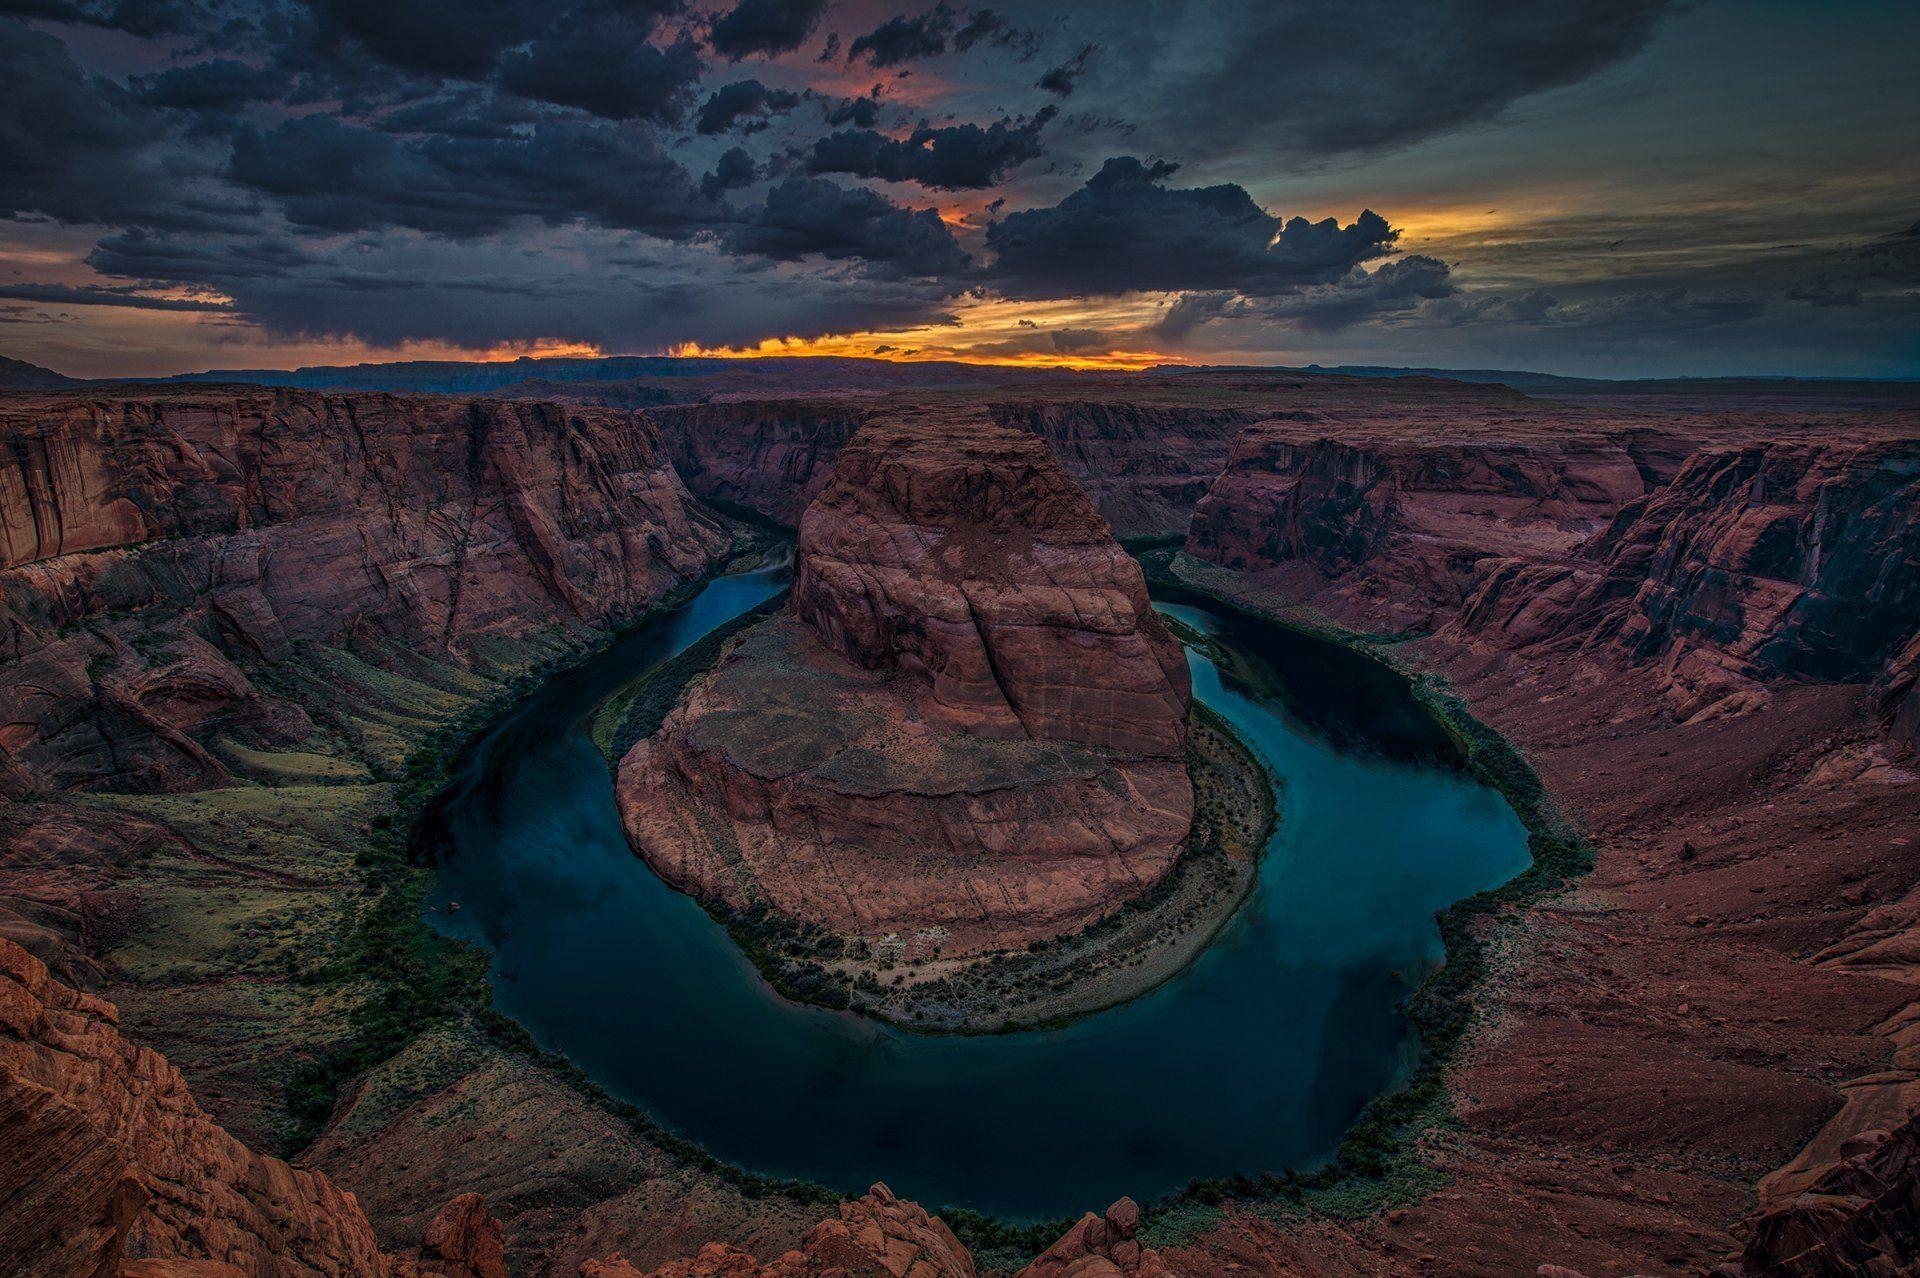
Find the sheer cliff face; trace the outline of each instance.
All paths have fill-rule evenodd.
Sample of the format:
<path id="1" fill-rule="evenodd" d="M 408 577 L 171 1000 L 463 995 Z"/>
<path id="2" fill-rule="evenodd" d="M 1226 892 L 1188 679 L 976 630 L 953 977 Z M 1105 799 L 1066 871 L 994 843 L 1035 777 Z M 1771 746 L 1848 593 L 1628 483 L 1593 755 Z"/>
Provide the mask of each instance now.
<path id="1" fill-rule="evenodd" d="M 1920 631 L 1920 443 L 1875 442 L 1859 444 L 1778 443 L 1700 450 L 1671 482 L 1630 507 L 1571 562 L 1545 565 L 1515 559 L 1493 567 L 1453 630 L 1463 642 L 1521 648 L 1568 644 L 1603 649 L 1656 670 L 1679 717 L 1736 712 L 1764 702 L 1767 680 L 1787 678 L 1880 684 L 1896 731 L 1910 731 L 1913 646 Z"/>
<path id="2" fill-rule="evenodd" d="M 1141 403 L 1088 401 L 991 403 L 987 409 L 998 424 L 1026 431 L 1042 439 L 1063 468 L 1086 492 L 1118 538 L 1174 537 L 1186 533 L 1193 510 L 1227 462 L 1234 440 L 1243 426 L 1265 415 L 1255 408 L 1190 408 Z"/>
<path id="3" fill-rule="evenodd" d="M 874 423 L 843 452 L 833 479 L 803 518 L 792 614 L 752 630 L 620 766 L 619 799 L 631 839 L 666 877 L 697 895 L 740 908 L 763 902 L 788 915 L 873 939 L 939 929 L 949 956 L 1013 948 L 1082 927 L 1154 884 L 1171 868 L 1193 815 L 1184 757 L 1188 683 L 1182 652 L 1151 610 L 1139 570 L 1037 439 L 977 420 Z"/>
<path id="4" fill-rule="evenodd" d="M 1043 441 L 1067 475 L 1081 486 L 1118 538 L 1177 536 L 1185 531 L 1193 508 L 1224 465 L 1239 427 L 1264 415 L 1253 408 L 1206 408 L 1085 400 L 991 402 L 986 410 L 997 424 L 1030 433 Z M 699 496 L 747 507 L 789 526 L 795 525 L 832 474 L 840 452 L 866 422 L 913 410 L 895 399 L 746 400 L 651 410 L 684 481 Z"/>
<path id="5" fill-rule="evenodd" d="M 0 1169 L 0 1212 L 0 1253 L 22 1263 L 19 1272 L 112 1278 L 125 1257 L 221 1261 L 258 1278 L 360 1278 L 397 1273 L 353 1198 L 325 1177 L 252 1152 L 209 1119 L 195 1103 L 183 1078 L 158 1054 L 120 1039 L 113 1005 L 55 982 L 42 964 L 13 943 L 0 937 L 0 1144 L 7 1150 Z"/>
<path id="6" fill-rule="evenodd" d="M 1571 434 L 1560 439 L 1400 436 L 1389 430 L 1303 416 L 1252 425 L 1238 438 L 1227 466 L 1196 511 L 1186 544 L 1189 555 L 1266 580 L 1348 624 L 1386 630 L 1429 627 L 1461 606 L 1487 561 L 1502 558 L 1552 559 L 1566 555 L 1605 526 L 1622 507 L 1643 494 L 1658 456 L 1628 435 Z"/>
<path id="7" fill-rule="evenodd" d="M 290 657 L 300 642 L 382 646 L 463 664 L 485 661 L 487 641 L 602 626 L 636 615 L 674 585 L 703 571 L 728 541 L 723 528 L 686 493 L 646 418 L 608 410 L 567 411 L 538 404 L 232 389 L 102 398 L 74 394 L 0 400 L 0 587 L 7 626 L 0 640 L 0 779 L 14 789 L 97 785 L 174 788 L 216 780 L 220 770 L 203 748 L 209 733 L 229 729 L 279 743 L 300 740 L 311 728 L 298 708 L 263 694 L 247 672 Z"/>
<path id="8" fill-rule="evenodd" d="M 831 476 L 837 454 L 874 413 L 872 403 L 826 399 L 749 400 L 653 410 L 673 463 L 689 487 L 701 497 L 744 506 L 790 527 L 797 524 L 802 513 Z"/>

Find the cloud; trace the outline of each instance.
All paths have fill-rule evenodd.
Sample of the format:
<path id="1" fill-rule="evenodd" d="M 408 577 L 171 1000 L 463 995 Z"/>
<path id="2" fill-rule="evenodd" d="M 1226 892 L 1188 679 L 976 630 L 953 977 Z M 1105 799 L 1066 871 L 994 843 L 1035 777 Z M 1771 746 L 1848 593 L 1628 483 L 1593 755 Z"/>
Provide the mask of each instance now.
<path id="1" fill-rule="evenodd" d="M 277 199 L 290 220 L 333 233 L 397 226 L 462 238 L 500 232 L 519 218 L 557 224 L 576 220 L 674 238 L 690 236 L 722 217 L 722 211 L 698 189 L 687 172 L 644 132 L 614 126 L 560 121 L 542 123 L 523 136 L 497 138 L 432 135 L 405 138 L 339 123 L 322 115 L 289 120 L 268 131 L 248 129 L 236 134 L 229 176 L 245 187 Z"/>
<path id="2" fill-rule="evenodd" d="M 841 173 L 896 182 L 914 182 L 937 190 L 980 189 L 997 185 L 1011 169 L 1041 155 L 1040 134 L 1057 112 L 1049 106 L 1020 124 L 1003 119 L 986 128 L 970 124 L 939 128 L 922 124 L 904 142 L 868 129 L 843 130 L 817 141 L 807 162 L 814 173 Z"/>
<path id="3" fill-rule="evenodd" d="M 1070 96 L 1074 91 L 1079 77 L 1085 73 L 1088 61 L 1096 51 L 1096 46 L 1089 44 L 1084 46 L 1069 60 L 1048 70 L 1035 86 L 1062 97 Z"/>
<path id="4" fill-rule="evenodd" d="M 279 338 L 348 338 L 385 346 L 430 339 L 481 350 L 526 340 L 533 335 L 639 353 L 683 343 L 750 346 L 768 338 L 825 336 L 873 329 L 951 322 L 945 285 L 862 273 L 856 265 L 815 269 L 736 260 L 700 245 L 633 243 L 605 230 L 541 231 L 513 243 L 451 241 L 403 231 L 339 246 L 270 238 L 238 245 L 224 238 L 147 235 L 111 236 L 91 258 L 96 270 L 210 286 L 234 298 L 234 314 Z M 589 253 L 597 268 L 579 271 L 574 254 Z"/>
<path id="5" fill-rule="evenodd" d="M 1344 227 L 1334 220 L 1282 219 L 1261 209 L 1241 186 L 1226 184 L 1203 188 L 1166 187 L 1174 166 L 1121 157 L 1110 159 L 1088 183 L 1055 206 L 1014 212 L 988 226 L 987 243 L 997 256 L 988 276 L 1009 295 L 1028 297 L 1117 294 L 1136 290 L 1174 292 L 1228 290 L 1252 296 L 1269 295 L 1340 278 L 1361 262 L 1385 255 L 1396 235 L 1385 220 L 1368 210 Z"/>
<path id="6" fill-rule="evenodd" d="M 679 120 L 705 67 L 695 44 L 683 39 L 663 49 L 647 42 L 633 40 L 618 21 L 596 19 L 534 41 L 525 52 L 507 55 L 499 79 L 504 88 L 531 99 L 577 108 L 611 120 L 643 119 L 672 124 Z"/>
<path id="7" fill-rule="evenodd" d="M 930 11 L 913 17 L 902 15 L 891 18 L 869 32 L 853 40 L 847 48 L 847 61 L 852 62 L 864 58 L 877 69 L 945 53 L 958 16 L 951 5 L 943 0 Z"/>
<path id="8" fill-rule="evenodd" d="M 250 103 L 276 99 L 285 88 L 284 78 L 270 68 L 257 68 L 236 60 L 222 58 L 169 69 L 140 82 L 139 97 L 148 105 L 194 111 L 228 111 Z"/>
<path id="9" fill-rule="evenodd" d="M 13 282 L 0 282 L 0 298 L 41 303 L 73 305 L 106 305 L 158 311 L 223 311 L 229 309 L 226 303 L 211 300 L 146 296 L 136 291 L 136 286 L 77 286 Z"/>
<path id="10" fill-rule="evenodd" d="M 744 0 L 714 22 L 709 41 L 715 52 L 734 61 L 756 54 L 767 55 L 789 52 L 797 48 L 812 35 L 828 6 L 828 0 Z"/>
<path id="11" fill-rule="evenodd" d="M 844 187 L 822 178 L 789 177 L 771 190 L 764 204 L 748 210 L 741 222 L 726 229 L 724 240 L 729 248 L 781 260 L 798 260 L 812 255 L 833 260 L 857 258 L 898 275 L 941 278 L 966 271 L 971 262 L 934 209 L 910 210 L 869 189 Z"/>
<path id="12" fill-rule="evenodd" d="M 704 175 L 701 181 L 701 191 L 710 198 L 717 201 L 727 192 L 751 184 L 757 176 L 756 166 L 749 155 L 743 148 L 736 146 L 724 152 L 717 162 L 715 169 Z"/>
<path id="13" fill-rule="evenodd" d="M 789 111 L 799 105 L 801 98 L 797 93 L 769 88 L 756 79 L 748 79 L 729 84 L 715 91 L 701 107 L 696 122 L 696 131 L 704 135 L 716 135 L 728 132 L 744 119 L 749 121 L 749 130 L 758 122 L 761 126 L 769 116 Z"/>
<path id="14" fill-rule="evenodd" d="M 165 151 L 170 131 L 166 117 L 120 85 L 85 71 L 55 37 L 12 19 L 0 19 L 0 107 L 0 215 L 41 215 L 65 222 L 194 227 L 231 223 L 250 212 L 246 202 L 212 189 L 201 180 L 204 164 Z"/>

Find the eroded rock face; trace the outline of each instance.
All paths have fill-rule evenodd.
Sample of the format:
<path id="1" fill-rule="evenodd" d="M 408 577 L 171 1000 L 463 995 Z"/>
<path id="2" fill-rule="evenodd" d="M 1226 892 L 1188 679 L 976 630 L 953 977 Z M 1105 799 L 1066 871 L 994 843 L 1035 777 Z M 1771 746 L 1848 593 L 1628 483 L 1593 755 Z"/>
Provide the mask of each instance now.
<path id="1" fill-rule="evenodd" d="M 1164 537 L 1184 534 L 1194 507 L 1225 464 L 1238 429 L 1266 414 L 1252 407 L 1198 407 L 1082 398 L 991 401 L 985 409 L 995 422 L 1040 437 L 1069 476 L 1084 489 L 1117 538 Z M 865 423 L 915 410 L 897 398 L 816 396 L 785 399 L 744 399 L 652 410 L 673 461 L 691 490 L 701 497 L 742 505 L 792 527 L 832 475 L 839 453 Z"/>
<path id="2" fill-rule="evenodd" d="M 1842 1152 L 1842 1158 L 1825 1167 L 1803 1190 L 1779 1201 L 1764 1202 L 1763 1210 L 1747 1223 L 1749 1241 L 1737 1260 L 1720 1271 L 1732 1278 L 1847 1278 L 1858 1274 L 1903 1278 L 1920 1273 L 1920 1119 L 1910 1119 L 1894 1131 L 1876 1130 L 1858 1134 Z"/>
<path id="3" fill-rule="evenodd" d="M 1182 651 L 1152 611 L 1141 573 L 1080 490 L 1068 481 L 1037 441 L 991 427 L 933 421 L 883 424 L 869 429 L 842 455 L 833 480 L 809 509 L 800 530 L 793 610 L 830 645 L 863 667 L 900 669 L 927 680 L 933 710 L 976 735 L 1066 741 L 1170 757 L 1184 746 L 1188 678 Z"/>
<path id="4" fill-rule="evenodd" d="M 1251 425 L 1238 438 L 1227 466 L 1196 511 L 1185 549 L 1195 557 L 1276 585 L 1292 596 L 1362 629 L 1426 629 L 1451 616 L 1471 594 L 1486 564 L 1495 560 L 1558 561 L 1605 527 L 1624 506 L 1642 496 L 1663 457 L 1659 438 L 1650 434 L 1572 433 L 1561 439 L 1499 435 L 1452 438 L 1419 436 L 1304 413 Z"/>
<path id="5" fill-rule="evenodd" d="M 1077 400 L 999 402 L 987 406 L 997 423 L 1027 431 L 1042 439 L 1068 474 L 1084 489 L 1118 538 L 1172 537 L 1186 533 L 1194 508 L 1225 466 L 1240 428 L 1266 415 L 1255 408 L 1199 408 L 1117 401 Z"/>
<path id="6" fill-rule="evenodd" d="M 1896 725 L 1908 722 L 1906 662 L 1920 625 L 1920 443 L 1810 444 L 1776 442 L 1735 448 L 1704 447 L 1671 482 L 1632 506 L 1574 560 L 1547 565 L 1518 558 L 1494 566 L 1454 628 L 1462 641 L 1522 648 L 1563 643 L 1603 648 L 1658 670 L 1674 713 L 1682 719 L 1739 712 L 1765 703 L 1768 681 L 1782 677 L 1865 684 L 1883 678 L 1889 714 Z"/>
<path id="7" fill-rule="evenodd" d="M 262 1278 L 381 1275 L 392 1271 L 354 1199 L 325 1177 L 253 1153 L 200 1111 L 181 1076 L 159 1055 L 120 1038 L 114 1006 L 52 980 L 44 965 L 16 945 L 0 938 L 0 1125 L 8 1177 L 25 1176 L 26 1198 L 5 1197 L 0 1222 L 1 1251 L 26 1259 L 23 1272 L 113 1274 L 122 1256 L 226 1262 Z"/>
<path id="8" fill-rule="evenodd" d="M 13 942 L 0 936 L 0 1163 L 0 1258 L 9 1273 L 121 1278 L 506 1278 L 503 1231 L 475 1193 L 456 1197 L 429 1225 L 417 1258 L 384 1253 L 356 1199 L 328 1177 L 252 1151 L 202 1112 L 181 1075 L 159 1054 L 122 1038 L 114 1005 L 54 979 L 44 964 Z"/>
<path id="9" fill-rule="evenodd" d="M 665 876 L 692 893 L 740 908 L 765 903 L 790 916 L 875 939 L 937 931 L 948 955 L 1006 949 L 1082 927 L 1158 881 L 1171 867 L 1191 821 L 1192 795 L 1183 760 L 1189 685 L 1182 652 L 1151 610 L 1139 570 L 1037 439 L 977 420 L 874 423 L 843 453 L 834 478 L 803 518 L 791 615 L 751 631 L 700 681 L 652 739 L 639 743 L 620 765 L 619 800 L 630 838 Z"/>
<path id="10" fill-rule="evenodd" d="M 746 507 L 792 527 L 831 476 L 838 453 L 875 411 L 871 403 L 824 398 L 784 400 L 744 400 L 652 410 L 675 466 L 691 490 L 700 496 Z"/>
<path id="11" fill-rule="evenodd" d="M 624 621 L 706 566 L 729 542 L 724 529 L 693 501 L 675 474 L 649 421 L 632 413 L 534 404 L 219 388 L 99 398 L 74 393 L 0 400 L 0 618 L 0 786 L 13 792 L 93 786 L 175 789 L 211 784 L 223 774 L 205 744 L 223 731 L 273 746 L 299 741 L 312 730 L 301 709 L 262 690 L 248 671 L 291 657 L 300 642 L 385 645 L 462 664 L 484 663 L 485 640 Z"/>
<path id="12" fill-rule="evenodd" d="M 1142 1246 L 1136 1236 L 1141 1214 L 1138 1205 L 1131 1198 L 1121 1198 L 1101 1216 L 1088 1212 L 1064 1235 L 1023 1270 L 1015 1278 L 1135 1278 L 1167 1278 L 1169 1271 L 1158 1252 Z"/>
<path id="13" fill-rule="evenodd" d="M 764 1263 L 734 1246 L 709 1242 L 694 1257 L 672 1261 L 646 1273 L 618 1254 L 603 1260 L 589 1260 L 581 1266 L 582 1278 L 807 1278 L 811 1276 L 844 1275 L 848 1278 L 976 1278 L 972 1258 L 944 1222 L 910 1201 L 898 1199 L 884 1184 L 875 1184 L 866 1196 L 840 1205 L 838 1217 L 823 1221 L 807 1232 L 800 1248 Z"/>

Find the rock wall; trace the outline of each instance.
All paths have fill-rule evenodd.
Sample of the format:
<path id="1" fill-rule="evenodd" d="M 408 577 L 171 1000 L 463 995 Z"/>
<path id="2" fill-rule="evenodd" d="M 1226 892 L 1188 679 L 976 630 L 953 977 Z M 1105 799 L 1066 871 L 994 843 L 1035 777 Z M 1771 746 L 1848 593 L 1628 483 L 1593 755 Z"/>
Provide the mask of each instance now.
<path id="1" fill-rule="evenodd" d="M 788 526 L 796 525 L 802 513 L 830 476 L 839 451 L 876 411 L 870 400 L 792 399 L 788 400 L 744 400 L 652 410 L 673 463 L 689 488 L 702 498 L 716 499 L 746 507 Z"/>
<path id="2" fill-rule="evenodd" d="M 250 672 L 290 657 L 301 642 L 383 646 L 466 664 L 485 663 L 485 640 L 602 626 L 637 615 L 674 585 L 702 572 L 729 542 L 725 529 L 687 494 L 647 419 L 606 409 L 567 411 L 549 405 L 217 388 L 104 398 L 70 394 L 0 399 L 0 729 L 0 787 L 11 792 L 82 787 L 185 788 L 218 781 L 222 770 L 204 746 L 219 731 L 285 745 L 311 732 L 300 708 L 261 692 Z"/>
<path id="3" fill-rule="evenodd" d="M 114 1275 L 123 1257 L 222 1261 L 253 1278 L 361 1278 L 395 1273 L 354 1199 L 327 1178 L 251 1152 L 200 1111 L 181 1076 L 160 1055 L 120 1039 L 114 1006 L 52 980 L 44 965 L 13 943 L 0 938 L 0 1141 L 7 1151 L 0 1168 L 0 1258 L 12 1261 L 11 1273 Z"/>
<path id="4" fill-rule="evenodd" d="M 1069 476 L 1084 489 L 1118 538 L 1168 538 L 1186 533 L 1194 508 L 1226 464 L 1239 429 L 1265 415 L 1257 408 L 1200 408 L 1136 402 L 1084 400 L 1035 400 L 989 403 L 986 409 L 998 424 L 1024 430 L 1041 438 Z"/>
<path id="5" fill-rule="evenodd" d="M 1036 399 L 989 402 L 985 412 L 997 424 L 1031 433 L 1044 441 L 1067 474 L 1083 487 L 1118 538 L 1163 537 L 1183 534 L 1195 506 L 1225 463 L 1238 429 L 1264 414 L 1251 407 L 1194 407 L 1116 400 Z M 830 476 L 839 453 L 866 422 L 916 411 L 926 400 L 868 396 L 741 400 L 650 410 L 687 485 L 699 496 L 744 506 L 793 527 Z M 980 419 L 956 412 L 955 422 Z"/>
<path id="6" fill-rule="evenodd" d="M 1910 731 L 1912 646 L 1920 635 L 1920 443 L 1889 441 L 1853 444 L 1781 442 L 1699 450 L 1671 482 L 1623 510 L 1613 525 L 1566 562 L 1542 564 L 1517 557 L 1493 566 L 1455 624 L 1453 637 L 1465 643 L 1519 649 L 1560 643 L 1608 651 L 1633 664 L 1655 667 L 1678 718 L 1739 712 L 1765 702 L 1768 681 L 1784 678 L 1863 684 L 1882 679 L 1887 712 L 1902 731 Z"/>
<path id="7" fill-rule="evenodd" d="M 1251 575 L 1350 625 L 1379 630 L 1431 629 L 1465 602 L 1489 560 L 1555 560 L 1606 527 L 1622 508 L 1646 492 L 1664 458 L 1661 437 L 1647 433 L 1572 433 L 1560 438 L 1413 435 L 1304 413 L 1251 425 L 1239 436 L 1225 469 L 1195 511 L 1185 550 L 1197 558 Z"/>
<path id="8" fill-rule="evenodd" d="M 869 427 L 841 456 L 832 481 L 809 508 L 800 526 L 793 610 L 834 648 L 864 667 L 898 667 L 926 680 L 936 712 L 976 734 L 1068 741 L 1172 758 L 1183 750 L 1188 683 L 1184 654 L 1152 609 L 1139 567 L 1118 545 L 1088 499 L 1034 439 L 983 425 L 972 431 L 938 422 L 888 422 Z"/>
<path id="9" fill-rule="evenodd" d="M 874 942 L 932 936 L 947 956 L 1012 949 L 1082 927 L 1147 889 L 1170 871 L 1192 819 L 1192 792 L 1183 761 L 1189 684 L 1183 653 L 1150 608 L 1140 571 L 1036 438 L 976 420 L 875 422 L 842 453 L 833 479 L 803 517 L 791 615 L 751 630 L 619 766 L 619 801 L 630 838 L 666 878 L 694 894 L 741 910 L 756 904 Z"/>

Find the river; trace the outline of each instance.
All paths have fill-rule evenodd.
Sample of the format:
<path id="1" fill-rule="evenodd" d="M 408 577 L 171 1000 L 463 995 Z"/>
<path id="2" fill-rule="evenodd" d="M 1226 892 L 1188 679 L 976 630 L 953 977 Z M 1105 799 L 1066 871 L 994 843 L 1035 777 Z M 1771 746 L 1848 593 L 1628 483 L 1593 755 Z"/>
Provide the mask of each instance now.
<path id="1" fill-rule="evenodd" d="M 1328 1156 L 1365 1101 L 1405 1076 L 1419 1050 L 1400 1006 L 1441 953 L 1434 912 L 1515 875 L 1528 864 L 1525 830 L 1501 797 L 1457 768 L 1445 737 L 1391 672 L 1336 645 L 1241 617 L 1217 615 L 1195 599 L 1159 599 L 1158 607 L 1211 638 L 1220 662 L 1189 648 L 1195 696 L 1229 719 L 1268 762 L 1281 787 L 1280 822 L 1253 895 L 1198 962 L 1147 997 L 1059 1029 L 989 1037 L 923 1037 L 778 998 L 699 905 L 660 882 L 623 840 L 608 769 L 587 733 L 593 709 L 627 680 L 785 587 L 784 567 L 718 578 L 693 600 L 542 686 L 470 743 L 439 816 L 443 857 L 427 910 L 433 925 L 492 949 L 495 1005 L 611 1091 L 722 1157 L 755 1170 L 857 1190 L 878 1179 L 929 1205 L 963 1205 L 1013 1218 L 1051 1218 L 1102 1206 L 1124 1193 L 1146 1201 L 1200 1176 L 1306 1167 Z"/>

